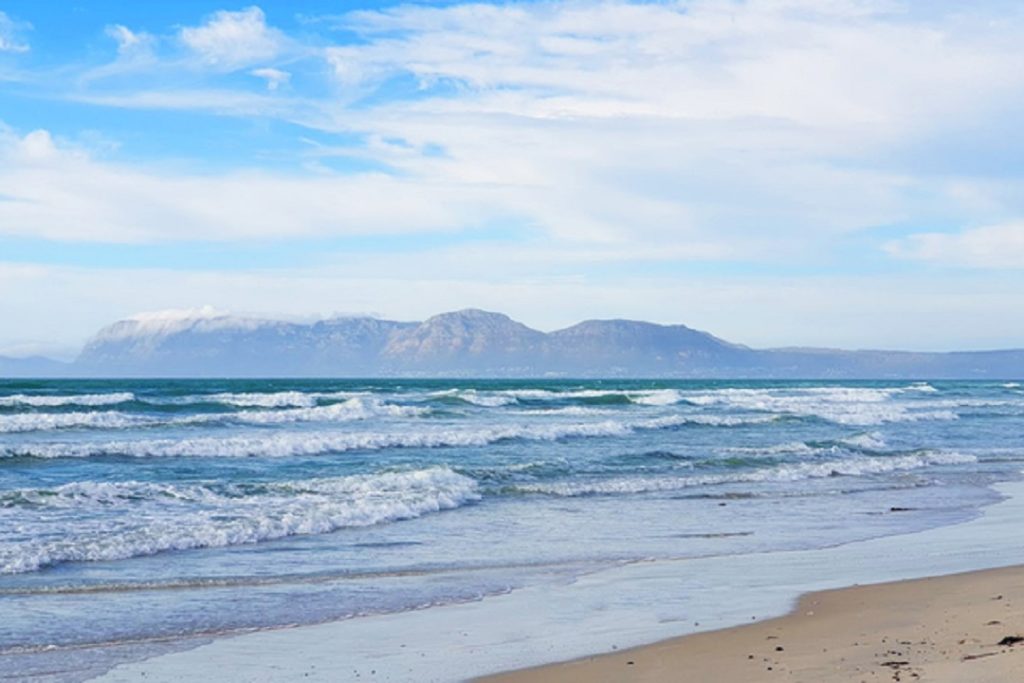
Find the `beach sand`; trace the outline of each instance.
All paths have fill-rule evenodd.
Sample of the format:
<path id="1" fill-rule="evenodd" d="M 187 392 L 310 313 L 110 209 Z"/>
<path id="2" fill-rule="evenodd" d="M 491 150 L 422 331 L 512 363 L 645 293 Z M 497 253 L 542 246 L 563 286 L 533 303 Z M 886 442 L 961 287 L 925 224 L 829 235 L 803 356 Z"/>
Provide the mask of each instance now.
<path id="1" fill-rule="evenodd" d="M 626 681 L 744 683 L 763 681 L 822 683 L 833 681 L 914 681 L 944 683 L 1011 683 L 1024 680 L 1024 642 L 1014 640 L 1024 636 L 1024 566 L 849 588 L 805 594 L 790 615 L 722 630 L 705 632 L 577 660 L 480 678 L 488 683 L 542 683 L 550 681 L 622 682 Z"/>
<path id="2" fill-rule="evenodd" d="M 580 576 L 574 581 L 528 587 L 478 601 L 214 639 L 197 647 L 125 663 L 99 676 L 104 683 L 172 683 L 207 680 L 246 683 L 365 680 L 404 683 L 464 680 L 537 662 L 583 659 L 490 679 L 512 681 L 675 681 L 709 683 L 779 681 L 899 681 L 1024 682 L 1024 645 L 997 646 L 1004 637 L 1024 634 L 1024 553 L 1020 525 L 1024 515 L 1024 481 L 996 485 L 1002 499 L 968 522 L 819 549 L 627 564 Z M 628 647 L 703 628 L 718 629 L 626 651 Z M 805 592 L 812 591 L 790 617 L 778 618 Z M 611 651 L 618 644 L 619 651 L 612 656 L 583 657 L 588 653 Z M 980 567 L 1016 567 L 959 574 Z M 943 578 L 917 579 L 929 573 Z"/>

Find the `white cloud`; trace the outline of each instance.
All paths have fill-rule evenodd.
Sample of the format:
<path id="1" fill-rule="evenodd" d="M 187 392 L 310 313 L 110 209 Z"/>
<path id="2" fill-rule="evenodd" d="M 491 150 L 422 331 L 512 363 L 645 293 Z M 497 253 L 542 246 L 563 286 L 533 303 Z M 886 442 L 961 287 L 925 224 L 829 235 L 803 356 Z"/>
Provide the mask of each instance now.
<path id="1" fill-rule="evenodd" d="M 218 176 L 175 174 L 95 161 L 81 150 L 55 144 L 49 133 L 40 129 L 24 136 L 0 135 L 0 183 L 4 197 L 0 204 L 0 234 L 28 236 L 57 240 L 122 242 L 127 243 L 196 240 L 223 241 L 291 237 L 370 235 L 452 230 L 501 218 L 506 204 L 493 201 L 487 188 L 468 188 L 443 179 L 430 183 L 377 174 L 307 177 L 252 171 L 239 171 Z"/>
<path id="2" fill-rule="evenodd" d="M 532 117 L 592 117 L 655 116 L 687 120 L 772 120 L 837 129 L 865 126 L 907 126 L 921 111 L 960 110 L 976 105 L 969 96 L 1005 84 L 1012 65 L 1020 66 L 1024 58 L 1015 47 L 1015 23 L 978 34 L 969 26 L 905 21 L 880 3 L 753 0 L 742 3 L 700 0 L 686 3 L 551 3 L 501 5 L 473 4 L 435 8 L 413 5 L 348 14 L 345 27 L 364 34 L 365 43 L 327 49 L 326 56 L 344 85 L 365 84 L 396 73 L 412 74 L 425 86 L 449 82 L 466 87 L 457 99 L 465 109 Z M 493 97 L 510 90 L 518 97 Z"/>
<path id="3" fill-rule="evenodd" d="M 1005 210 L 1005 197 L 980 212 L 962 189 L 972 184 L 913 174 L 886 160 L 907 144 L 941 147 L 947 128 L 968 125 L 977 128 L 1024 102 L 1024 55 L 1016 45 L 1022 22 L 1013 16 L 992 23 L 983 12 L 915 18 L 903 4 L 862 0 L 748 0 L 699 0 L 687 3 L 606 3 L 464 4 L 437 8 L 411 5 L 344 15 L 343 27 L 361 34 L 361 41 L 321 51 L 338 78 L 336 94 L 314 99 L 293 86 L 273 95 L 229 89 L 147 87 L 128 92 L 74 94 L 77 100 L 110 106 L 202 110 L 230 116 L 278 118 L 324 131 L 362 134 L 370 143 L 345 153 L 396 172 L 397 199 L 409 202 L 408 218 L 421 208 L 425 230 L 434 228 L 431 192 L 448 187 L 446 220 L 456 229 L 488 217 L 513 215 L 519 223 L 561 239 L 662 247 L 675 244 L 750 243 L 771 236 L 780 255 L 823 245 L 836 234 L 909 220 L 924 211 L 943 212 L 950 220 L 985 221 Z M 253 7 L 237 12 L 217 12 L 202 26 L 183 29 L 180 37 L 208 63 L 227 68 L 245 65 L 274 91 L 291 73 L 251 62 L 271 56 L 290 40 L 267 25 L 261 9 Z M 323 231 L 306 223 L 349 225 L 363 217 L 335 204 L 331 216 L 300 210 L 287 225 L 298 234 Z M 412 75 L 424 89 L 408 99 L 376 96 L 371 104 L 349 105 L 387 85 L 391 77 Z M 324 178 L 289 178 L 281 186 L 311 193 L 325 187 Z M 268 233 L 205 225 L 204 234 L 223 239 Z M 151 170 L 121 168 L 140 188 L 153 180 Z M 347 178 L 336 185 L 389 184 L 381 179 Z"/>
<path id="4" fill-rule="evenodd" d="M 144 32 L 136 32 L 120 24 L 106 26 L 105 33 L 117 43 L 119 55 L 123 56 L 135 54 L 150 50 L 155 40 L 153 36 Z"/>
<path id="5" fill-rule="evenodd" d="M 919 233 L 900 240 L 890 242 L 885 247 L 886 251 L 897 258 L 909 259 L 947 265 L 1004 269 L 1024 269 L 1024 222 L 1013 222 L 970 229 L 957 233 Z"/>
<path id="6" fill-rule="evenodd" d="M 220 115 L 237 117 L 260 116 L 275 116 L 286 119 L 295 112 L 296 106 L 290 102 L 255 93 L 219 88 L 203 88 L 199 89 L 140 89 L 129 92 L 97 94 L 72 94 L 67 99 L 93 105 L 137 109 L 192 111 L 203 111 Z"/>
<path id="7" fill-rule="evenodd" d="M 291 77 L 290 73 L 279 69 L 266 67 L 268 68 L 260 68 L 250 71 L 250 74 L 256 77 L 264 79 L 268 90 L 273 91 L 277 90 L 280 86 L 288 83 Z"/>
<path id="8" fill-rule="evenodd" d="M 14 151 L 14 156 L 29 162 L 38 162 L 54 158 L 58 153 L 49 131 L 40 129 L 30 132 L 18 141 Z"/>
<path id="9" fill-rule="evenodd" d="M 683 202 L 643 184 L 645 176 L 658 183 L 657 169 L 626 167 L 610 177 L 603 177 L 605 158 L 587 146 L 587 137 L 563 130 L 561 148 L 545 149 L 549 136 L 525 137 L 503 153 L 489 140 L 469 130 L 460 159 L 440 158 L 401 161 L 401 154 L 379 140 L 370 155 L 392 156 L 410 172 L 399 175 L 379 173 L 301 175 L 250 170 L 214 174 L 141 167 L 95 160 L 82 149 L 58 142 L 44 129 L 19 137 L 11 133 L 0 137 L 0 179 L 5 201 L 0 202 L 0 234 L 30 236 L 54 240 L 135 243 L 198 240 L 217 241 L 389 235 L 487 229 L 499 226 L 522 233 L 533 232 L 544 248 L 575 252 L 575 262 L 643 261 L 658 253 L 658 260 L 720 259 L 742 257 L 762 259 L 805 247 L 806 239 L 786 241 L 781 231 L 749 233 L 737 240 L 736 226 L 724 221 L 709 229 L 700 224 L 721 213 L 722 197 Z M 866 196 L 882 197 L 885 181 L 866 174 L 857 197 L 842 196 L 851 179 L 820 172 L 812 183 L 825 229 L 879 209 L 860 206 Z M 803 221 L 798 190 L 790 188 L 791 197 L 776 197 L 774 211 Z M 594 154 L 595 172 L 573 169 L 561 155 L 569 151 L 580 161 Z M 664 167 L 674 149 L 670 147 L 645 161 Z M 490 254 L 498 264 L 505 261 L 510 251 Z M 828 207 L 836 207 L 837 217 L 826 216 Z M 813 181 L 808 173 L 799 192 Z M 780 178 L 776 186 L 779 191 L 789 179 Z"/>
<path id="10" fill-rule="evenodd" d="M 644 240 L 676 234 L 742 238 L 771 230 L 783 244 L 819 239 L 835 233 L 903 221 L 933 206 L 955 219 L 974 220 L 962 195 L 943 179 L 904 172 L 892 159 L 908 143 L 941 149 L 946 129 L 982 123 L 1024 104 L 1024 56 L 1016 41 L 1024 27 L 1017 16 L 993 22 L 966 12 L 924 20 L 907 14 L 905 5 L 854 0 L 830 2 L 757 0 L 741 3 L 701 0 L 687 3 L 606 3 L 466 4 L 437 8 L 413 5 L 348 14 L 342 27 L 361 34 L 362 41 L 325 50 L 342 92 L 342 102 L 298 119 L 308 125 L 406 141 L 407 147 L 373 147 L 381 159 L 414 176 L 443 175 L 510 188 L 542 217 L 537 223 L 562 236 Z M 345 97 L 357 99 L 399 77 L 414 76 L 423 88 L 420 96 L 353 110 Z M 446 151 L 442 160 L 408 152 L 433 147 Z M 574 207 L 593 205 L 589 216 Z"/>
<path id="11" fill-rule="evenodd" d="M 283 47 L 286 38 L 280 31 L 267 25 L 264 12 L 258 7 L 254 6 L 238 11 L 217 11 L 205 23 L 199 26 L 182 28 L 179 35 L 181 41 L 207 64 L 219 68 L 232 69 L 274 57 Z"/>
<path id="12" fill-rule="evenodd" d="M 23 32 L 31 27 L 28 23 L 12 20 L 5 12 L 0 11 L 0 53 L 5 52 L 12 52 L 19 53 L 29 51 L 30 45 L 20 36 Z"/>

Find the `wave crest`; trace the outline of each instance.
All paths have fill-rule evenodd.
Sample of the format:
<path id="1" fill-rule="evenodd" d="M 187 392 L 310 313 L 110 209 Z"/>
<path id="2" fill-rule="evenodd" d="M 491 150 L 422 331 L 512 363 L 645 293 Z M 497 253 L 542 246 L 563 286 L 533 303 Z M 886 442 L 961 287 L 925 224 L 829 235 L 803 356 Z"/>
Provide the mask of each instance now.
<path id="1" fill-rule="evenodd" d="M 19 394 L 0 396 L 0 406 L 9 407 L 17 406 L 54 407 L 71 405 L 96 406 L 113 405 L 130 402 L 136 400 L 135 394 L 128 392 L 116 392 L 112 393 L 71 395 L 39 395 Z"/>
<path id="2" fill-rule="evenodd" d="M 478 447 L 509 440 L 554 441 L 566 438 L 587 438 L 625 436 L 639 431 L 665 429 L 690 425 L 716 427 L 734 427 L 775 421 L 773 416 L 752 416 L 675 415 L 634 421 L 603 420 L 599 422 L 490 426 L 471 429 L 411 429 L 382 432 L 359 431 L 339 432 L 285 432 L 247 436 L 130 440 L 123 441 L 34 443 L 0 446 L 0 457 L 77 458 L 107 455 L 138 457 L 271 457 L 312 456 L 356 450 L 378 450 L 392 448 Z"/>
<path id="3" fill-rule="evenodd" d="M 911 402 L 897 402 L 892 399 L 908 390 L 899 388 L 833 387 L 805 387 L 798 389 L 744 389 L 734 388 L 684 394 L 685 401 L 697 406 L 794 415 L 802 417 L 814 417 L 838 424 L 857 426 L 867 426 L 901 422 L 912 422 L 924 420 L 958 420 L 957 413 L 949 409 L 922 409 L 919 404 Z"/>
<path id="4" fill-rule="evenodd" d="M 607 494 L 631 494 L 678 490 L 701 486 L 750 482 L 788 482 L 834 476 L 860 476 L 923 468 L 931 466 L 973 463 L 978 460 L 974 456 L 956 453 L 931 453 L 897 456 L 856 457 L 816 462 L 805 462 L 779 465 L 775 467 L 744 472 L 677 477 L 647 477 L 619 478 L 585 482 L 556 482 L 518 485 L 510 488 L 514 491 L 566 497 Z"/>
<path id="5" fill-rule="evenodd" d="M 476 482 L 445 467 L 419 470 L 259 484 L 115 482 L 77 482 L 50 489 L 21 489 L 0 494 L 0 508 L 11 523 L 17 522 L 19 510 L 31 509 L 22 525 L 38 527 L 29 540 L 0 542 L 0 573 L 22 573 L 69 561 L 117 560 L 163 552 L 256 543 L 296 535 L 322 534 L 348 527 L 368 526 L 418 517 L 425 514 L 459 507 L 479 499 Z M 76 519 L 71 532 L 58 540 L 50 540 L 45 528 L 64 527 L 71 517 Z M 102 510 L 102 517 L 88 514 Z"/>

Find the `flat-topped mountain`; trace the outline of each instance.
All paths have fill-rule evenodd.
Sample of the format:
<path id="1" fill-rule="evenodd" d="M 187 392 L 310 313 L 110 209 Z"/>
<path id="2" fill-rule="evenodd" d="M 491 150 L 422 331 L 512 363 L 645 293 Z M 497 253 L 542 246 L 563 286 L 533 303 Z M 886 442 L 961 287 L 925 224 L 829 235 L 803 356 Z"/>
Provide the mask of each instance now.
<path id="1" fill-rule="evenodd" d="M 86 344 L 74 365 L 86 373 L 103 375 L 216 376 L 325 376 L 336 374 L 358 374 L 361 368 L 376 367 L 381 351 L 397 332 L 417 325 L 366 317 L 333 319 L 307 324 L 232 316 L 205 311 L 176 314 L 154 314 L 118 322 L 102 330 Z"/>
<path id="2" fill-rule="evenodd" d="M 944 353 L 818 349 L 752 349 L 682 325 L 664 325 L 632 320 L 591 320 L 545 334 L 499 313 L 470 309 L 440 314 L 421 322 L 399 322 L 367 317 L 348 317 L 305 323 L 234 316 L 203 310 L 138 315 L 103 328 L 87 343 L 73 364 L 61 364 L 43 359 L 20 361 L 0 358 L 0 376 L 330 377 L 410 376 L 541 377 L 545 376 L 707 378 L 915 378 L 989 378 L 1010 379 L 1024 377 L 1024 350 Z"/>

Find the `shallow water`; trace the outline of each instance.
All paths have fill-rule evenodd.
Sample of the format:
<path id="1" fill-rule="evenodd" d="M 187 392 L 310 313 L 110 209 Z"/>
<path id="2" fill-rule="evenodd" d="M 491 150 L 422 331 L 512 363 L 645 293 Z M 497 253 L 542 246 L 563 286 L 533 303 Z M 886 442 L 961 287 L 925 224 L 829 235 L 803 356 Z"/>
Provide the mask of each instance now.
<path id="1" fill-rule="evenodd" d="M 0 383 L 0 656 L 45 650 L 48 658 L 73 658 L 83 644 L 137 643 L 420 608 L 467 600 L 648 558 L 706 557 L 775 550 L 815 548 L 964 521 L 996 498 L 990 484 L 1018 477 L 1023 459 L 1024 391 L 1012 383 L 314 381 L 47 381 Z"/>

